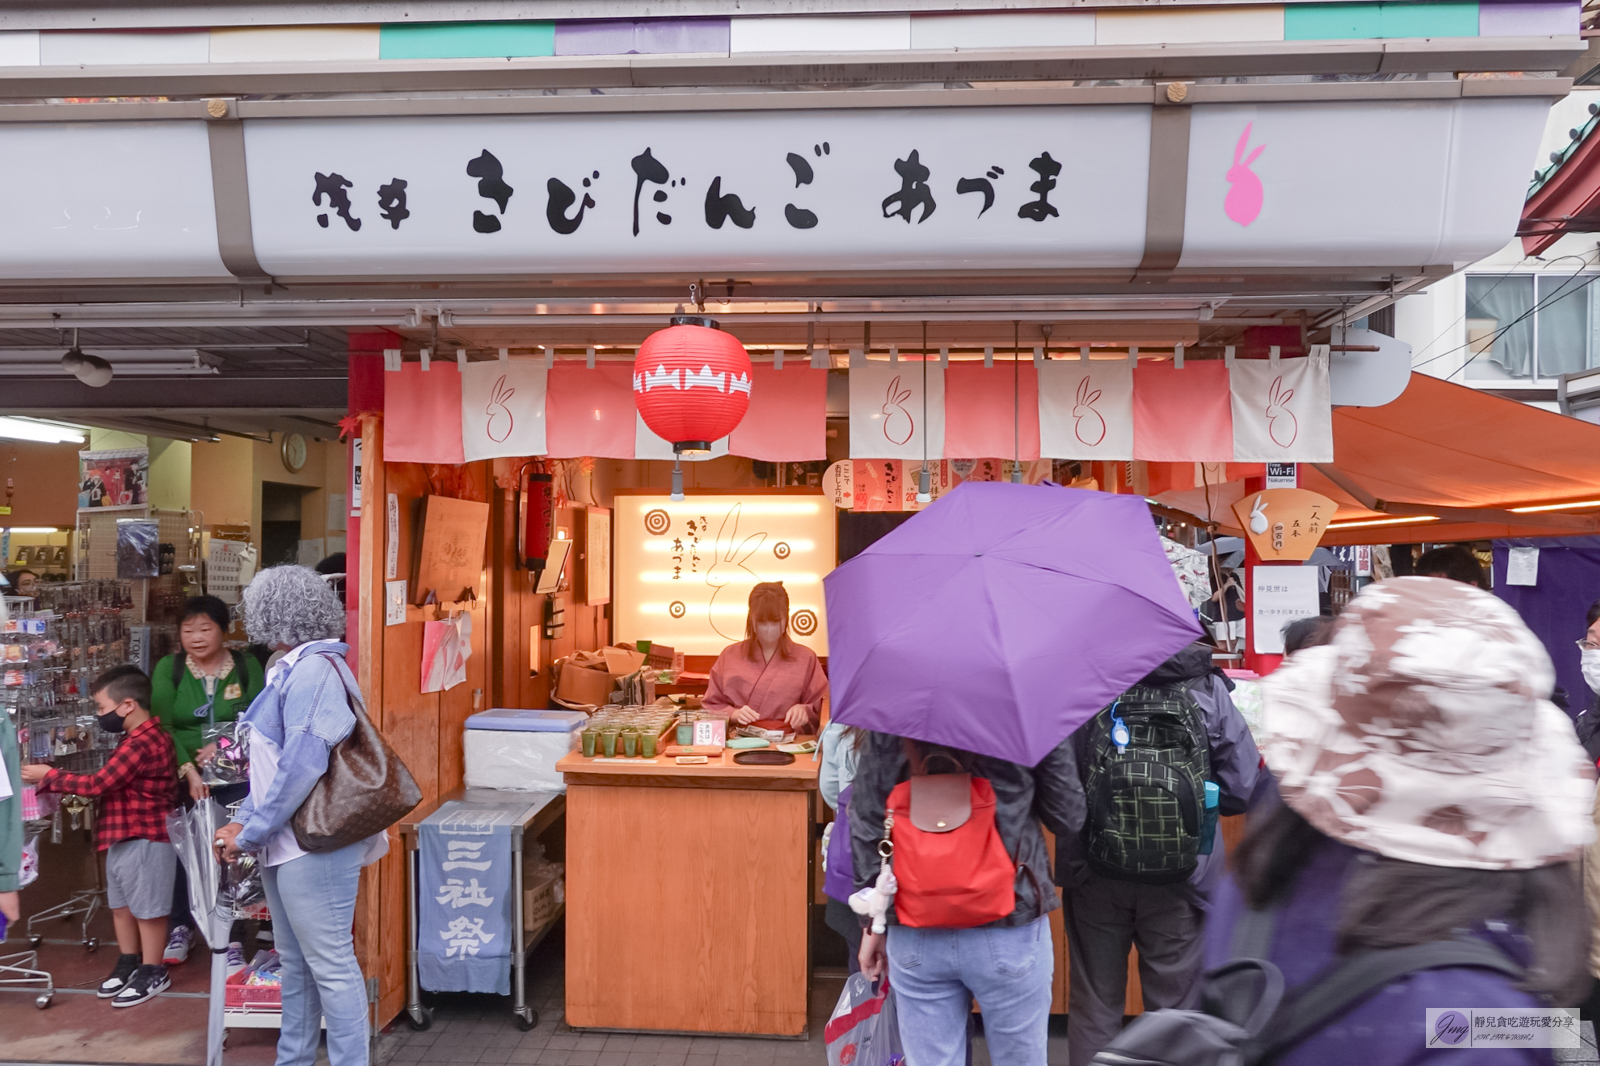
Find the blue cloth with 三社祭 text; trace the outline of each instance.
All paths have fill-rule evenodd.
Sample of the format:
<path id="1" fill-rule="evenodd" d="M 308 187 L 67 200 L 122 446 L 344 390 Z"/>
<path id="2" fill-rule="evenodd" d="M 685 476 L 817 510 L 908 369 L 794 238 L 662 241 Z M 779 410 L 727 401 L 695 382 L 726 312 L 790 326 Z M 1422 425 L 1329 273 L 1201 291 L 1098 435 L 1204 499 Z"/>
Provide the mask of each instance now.
<path id="1" fill-rule="evenodd" d="M 420 827 L 418 899 L 418 968 L 421 987 L 430 990 L 510 994 L 510 961 L 514 946 L 511 829 L 527 806 L 525 800 L 499 805 L 450 801 L 425 820 Z"/>

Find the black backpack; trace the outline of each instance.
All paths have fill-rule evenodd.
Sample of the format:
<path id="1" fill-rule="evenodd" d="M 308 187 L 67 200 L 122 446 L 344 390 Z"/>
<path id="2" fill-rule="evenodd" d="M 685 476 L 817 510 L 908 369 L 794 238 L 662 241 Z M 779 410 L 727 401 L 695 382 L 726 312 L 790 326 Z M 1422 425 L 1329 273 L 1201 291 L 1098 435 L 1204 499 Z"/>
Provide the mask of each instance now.
<path id="1" fill-rule="evenodd" d="M 1495 971 L 1521 981 L 1524 970 L 1491 945 L 1471 937 L 1361 953 L 1340 961 L 1286 998 L 1284 975 L 1265 958 L 1277 912 L 1246 911 L 1236 929 L 1232 962 L 1204 974 L 1202 1010 L 1161 1009 L 1142 1014 L 1091 1060 L 1091 1066 L 1264 1066 L 1400 977 L 1431 969 L 1471 967 Z"/>
<path id="2" fill-rule="evenodd" d="M 1102 877 L 1151 884 L 1172 884 L 1188 879 L 1198 864 L 1204 816 L 1205 784 L 1210 772 L 1208 740 L 1201 709 L 1186 686 L 1135 685 L 1087 724 L 1085 853 L 1089 867 Z"/>

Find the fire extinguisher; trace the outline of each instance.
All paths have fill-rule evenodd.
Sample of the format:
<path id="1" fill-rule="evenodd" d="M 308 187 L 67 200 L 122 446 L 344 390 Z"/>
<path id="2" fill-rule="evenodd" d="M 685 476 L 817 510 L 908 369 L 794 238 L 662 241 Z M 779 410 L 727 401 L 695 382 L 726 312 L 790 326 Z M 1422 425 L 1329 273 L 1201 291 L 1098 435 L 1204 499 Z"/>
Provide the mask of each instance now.
<path id="1" fill-rule="evenodd" d="M 523 487 L 519 489 L 519 558 L 522 566 L 529 571 L 542 571 L 545 565 L 552 533 L 554 516 L 553 477 L 550 473 L 534 472 L 527 475 Z"/>

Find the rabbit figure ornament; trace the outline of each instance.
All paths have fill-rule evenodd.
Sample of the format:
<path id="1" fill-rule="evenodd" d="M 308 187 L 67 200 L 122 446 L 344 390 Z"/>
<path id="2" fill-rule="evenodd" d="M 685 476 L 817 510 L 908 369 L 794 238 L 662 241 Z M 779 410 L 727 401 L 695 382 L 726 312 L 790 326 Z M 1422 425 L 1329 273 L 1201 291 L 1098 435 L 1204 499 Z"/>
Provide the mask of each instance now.
<path id="1" fill-rule="evenodd" d="M 1268 403 L 1265 412 L 1268 423 L 1268 431 L 1271 438 L 1279 447 L 1288 448 L 1294 444 L 1298 436 L 1298 419 L 1287 406 L 1294 395 L 1294 388 L 1284 388 L 1282 376 L 1274 378 L 1269 390 Z"/>
<path id="2" fill-rule="evenodd" d="M 1105 438 L 1107 431 L 1107 426 L 1103 416 L 1093 406 L 1102 397 L 1102 390 L 1092 388 L 1090 376 L 1085 375 L 1081 380 L 1077 389 L 1075 402 L 1072 413 L 1074 420 L 1074 434 L 1082 444 L 1092 447 L 1101 444 Z"/>
<path id="3" fill-rule="evenodd" d="M 1225 174 L 1230 187 L 1225 197 L 1224 208 L 1226 215 L 1241 226 L 1249 226 L 1256 220 L 1262 210 L 1264 199 L 1264 191 L 1260 178 L 1249 168 L 1263 152 L 1265 145 L 1257 146 L 1246 159 L 1244 154 L 1249 142 L 1253 124 L 1248 122 L 1235 147 L 1233 164 Z"/>
<path id="4" fill-rule="evenodd" d="M 1249 523 L 1250 531 L 1258 535 L 1265 534 L 1269 528 L 1269 521 L 1265 514 L 1266 502 L 1258 495 L 1252 507 Z"/>
<path id="5" fill-rule="evenodd" d="M 487 436 L 497 443 L 502 443 L 510 437 L 515 425 L 514 418 L 508 405 L 516 390 L 506 384 L 506 378 L 503 374 L 495 382 L 485 412 L 488 417 L 485 429 Z"/>
<path id="6" fill-rule="evenodd" d="M 912 389 L 902 388 L 900 376 L 896 375 L 889 383 L 881 410 L 884 419 L 883 432 L 887 440 L 896 445 L 905 445 L 915 433 L 915 421 L 904 405 L 912 397 Z"/>

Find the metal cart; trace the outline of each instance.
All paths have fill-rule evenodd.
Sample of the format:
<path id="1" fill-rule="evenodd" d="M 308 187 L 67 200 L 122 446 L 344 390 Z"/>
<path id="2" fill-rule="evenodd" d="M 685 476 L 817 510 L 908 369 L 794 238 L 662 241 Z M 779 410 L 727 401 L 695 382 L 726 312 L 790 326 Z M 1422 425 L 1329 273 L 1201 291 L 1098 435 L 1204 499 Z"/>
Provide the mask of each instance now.
<path id="1" fill-rule="evenodd" d="M 534 1029 L 539 1021 L 536 1012 L 526 1003 L 526 959 L 565 913 L 563 905 L 537 930 L 526 930 L 523 912 L 523 865 L 524 841 L 537 838 L 565 815 L 565 793 L 555 792 L 520 793 L 490 789 L 469 789 L 462 787 L 440 797 L 436 803 L 420 806 L 399 824 L 404 849 L 407 891 L 407 999 L 405 1014 L 412 1029 L 425 1030 L 431 1025 L 432 1011 L 421 1003 L 417 945 L 418 931 L 417 897 L 419 877 L 420 824 L 448 802 L 459 801 L 470 806 L 476 801 L 500 809 L 510 800 L 526 800 L 526 807 L 512 818 L 511 833 L 514 944 L 511 957 L 513 1013 L 523 1031 Z"/>

